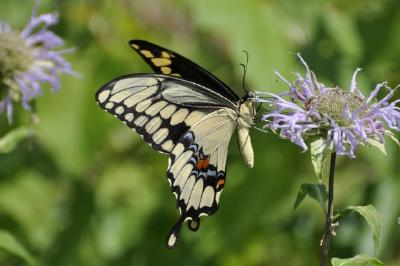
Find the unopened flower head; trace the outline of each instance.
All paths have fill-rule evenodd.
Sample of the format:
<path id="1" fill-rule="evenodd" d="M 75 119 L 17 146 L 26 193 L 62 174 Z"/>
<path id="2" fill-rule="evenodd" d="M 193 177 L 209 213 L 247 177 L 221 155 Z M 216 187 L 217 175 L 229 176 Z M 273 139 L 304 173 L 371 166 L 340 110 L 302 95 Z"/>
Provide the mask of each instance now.
<path id="1" fill-rule="evenodd" d="M 59 90 L 60 82 L 59 74 L 66 73 L 72 74 L 73 72 L 69 63 L 63 59 L 62 55 L 67 50 L 53 50 L 64 43 L 59 36 L 48 30 L 48 27 L 56 23 L 58 19 L 57 14 L 44 14 L 36 17 L 33 11 L 31 19 L 25 28 L 21 31 L 14 31 L 7 23 L 0 21 L 0 112 L 6 112 L 10 123 L 13 117 L 13 102 L 19 102 L 27 110 L 31 109 L 30 102 L 41 94 L 41 89 L 42 83 L 46 83 L 50 85 L 53 91 Z"/>
<path id="2" fill-rule="evenodd" d="M 325 139 L 326 147 L 340 155 L 354 156 L 356 148 L 359 144 L 367 144 L 373 141 L 384 144 L 384 137 L 388 132 L 385 127 L 393 130 L 400 131 L 400 110 L 396 105 L 399 100 L 388 103 L 396 89 L 392 89 L 387 86 L 386 82 L 378 84 L 366 98 L 357 87 L 356 77 L 360 69 L 356 70 L 352 78 L 349 90 L 344 90 L 337 87 L 327 87 L 318 81 L 316 77 L 302 58 L 298 55 L 300 60 L 306 69 L 305 77 L 296 72 L 296 78 L 292 83 L 283 78 L 280 74 L 276 73 L 289 87 L 289 91 L 280 96 L 270 93 L 258 93 L 258 101 L 268 105 L 269 112 L 262 117 L 266 127 L 277 133 L 283 138 L 287 139 L 307 150 L 306 140 L 310 137 L 321 137 Z M 388 91 L 384 98 L 376 100 L 377 93 L 383 89 Z"/>

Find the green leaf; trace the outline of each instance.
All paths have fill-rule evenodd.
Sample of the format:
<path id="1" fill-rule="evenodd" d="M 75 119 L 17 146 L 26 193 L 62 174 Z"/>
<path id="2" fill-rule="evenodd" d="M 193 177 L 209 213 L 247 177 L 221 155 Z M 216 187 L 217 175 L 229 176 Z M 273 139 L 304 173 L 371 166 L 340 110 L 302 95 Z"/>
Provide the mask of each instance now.
<path id="1" fill-rule="evenodd" d="M 321 137 L 315 140 L 310 143 L 310 149 L 311 159 L 314 169 L 316 175 L 320 181 L 322 180 L 327 157 L 328 151 L 325 139 Z"/>
<path id="2" fill-rule="evenodd" d="M 365 255 L 357 255 L 356 257 L 344 259 L 334 258 L 331 261 L 333 266 L 382 266 L 384 265 L 380 260 L 376 258 L 372 258 Z"/>
<path id="3" fill-rule="evenodd" d="M 36 265 L 36 263 L 34 259 L 29 253 L 16 238 L 9 233 L 5 231 L 0 231 L 0 247 L 9 252 L 19 257 L 29 264 L 30 265 Z"/>
<path id="4" fill-rule="evenodd" d="M 370 145 L 376 148 L 382 153 L 386 156 L 387 156 L 387 155 L 384 143 L 382 143 L 376 139 L 372 138 L 368 138 L 367 140 L 369 145 Z"/>
<path id="5" fill-rule="evenodd" d="M 388 130 L 385 130 L 385 134 L 391 138 L 396 144 L 400 146 L 400 142 L 399 141 L 394 134 L 394 133 Z"/>
<path id="6" fill-rule="evenodd" d="M 382 222 L 379 214 L 373 205 L 369 205 L 365 206 L 350 206 L 344 209 L 338 211 L 340 217 L 341 216 L 346 216 L 354 212 L 356 212 L 362 216 L 366 221 L 371 229 L 372 230 L 374 243 L 375 253 L 377 254 L 379 250 L 381 232 L 382 230 Z"/>
<path id="7" fill-rule="evenodd" d="M 318 202 L 323 210 L 325 210 L 325 203 L 328 197 L 327 191 L 325 185 L 320 183 L 316 184 L 310 184 L 306 183 L 301 185 L 300 189 L 297 195 L 296 201 L 295 201 L 293 209 L 295 210 L 301 203 L 307 195 Z"/>
<path id="8" fill-rule="evenodd" d="M 356 24 L 353 19 L 344 12 L 337 8 L 333 5 L 327 5 L 329 6 L 321 10 L 322 14 L 322 21 L 326 28 L 328 34 L 337 45 L 340 50 L 346 58 L 360 58 L 362 53 L 362 41 Z"/>
<path id="9" fill-rule="evenodd" d="M 0 140 L 0 153 L 8 153 L 12 151 L 17 145 L 19 142 L 32 134 L 30 129 L 24 127 L 20 127 L 13 130 L 9 132 L 3 137 Z"/>

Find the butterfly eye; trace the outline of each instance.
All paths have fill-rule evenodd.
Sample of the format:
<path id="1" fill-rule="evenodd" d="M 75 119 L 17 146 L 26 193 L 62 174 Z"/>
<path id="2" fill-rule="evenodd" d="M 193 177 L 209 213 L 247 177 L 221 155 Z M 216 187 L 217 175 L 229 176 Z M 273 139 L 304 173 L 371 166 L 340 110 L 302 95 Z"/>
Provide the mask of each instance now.
<path id="1" fill-rule="evenodd" d="M 245 97 L 244 95 L 244 100 L 252 100 L 256 98 L 256 96 L 254 92 L 249 90 L 248 92 L 247 90 Z"/>

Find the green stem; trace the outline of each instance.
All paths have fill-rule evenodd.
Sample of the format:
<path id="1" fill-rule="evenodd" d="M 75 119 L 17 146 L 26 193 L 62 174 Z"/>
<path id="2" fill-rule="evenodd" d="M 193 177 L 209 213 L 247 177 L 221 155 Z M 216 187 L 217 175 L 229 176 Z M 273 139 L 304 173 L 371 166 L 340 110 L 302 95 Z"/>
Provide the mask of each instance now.
<path id="1" fill-rule="evenodd" d="M 329 177 L 329 181 L 328 204 L 328 209 L 326 215 L 326 226 L 322 241 L 321 262 L 321 266 L 326 266 L 326 261 L 327 263 L 330 242 L 333 231 L 333 211 L 334 189 L 334 176 L 336 160 L 336 151 L 331 154 L 330 166 Z"/>

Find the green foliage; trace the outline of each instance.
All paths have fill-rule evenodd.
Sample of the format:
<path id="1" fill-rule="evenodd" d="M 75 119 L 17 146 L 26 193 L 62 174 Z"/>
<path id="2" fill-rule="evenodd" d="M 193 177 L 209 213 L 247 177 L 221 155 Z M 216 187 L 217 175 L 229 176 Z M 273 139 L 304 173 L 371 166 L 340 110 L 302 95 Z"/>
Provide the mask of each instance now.
<path id="1" fill-rule="evenodd" d="M 32 256 L 25 248 L 13 235 L 8 232 L 4 231 L 0 231 L 0 248 L 1 248 L 14 255 L 17 256 L 23 260 L 29 265 L 33 266 L 37 264 Z"/>
<path id="2" fill-rule="evenodd" d="M 380 216 L 376 209 L 373 205 L 369 205 L 365 206 L 349 206 L 344 209 L 338 210 L 338 215 L 335 220 L 336 220 L 341 216 L 346 216 L 354 212 L 358 213 L 359 214 L 365 219 L 369 226 L 372 232 L 373 236 L 374 243 L 375 253 L 378 254 L 380 245 L 380 241 L 382 230 L 382 221 Z"/>
<path id="3" fill-rule="evenodd" d="M 387 156 L 386 147 L 385 149 L 385 144 L 380 142 L 379 140 L 372 138 L 368 138 L 368 144 L 372 146 L 373 147 L 377 148 L 383 155 Z"/>
<path id="4" fill-rule="evenodd" d="M 0 139 L 0 153 L 8 153 L 12 151 L 18 144 L 18 143 L 32 134 L 31 130 L 28 130 L 30 129 L 24 127 L 20 127 L 20 128 L 13 129 Z"/>
<path id="5" fill-rule="evenodd" d="M 398 139 L 393 132 L 392 132 L 388 130 L 385 131 L 386 136 L 387 136 L 392 140 L 399 146 L 400 146 L 400 143 Z"/>
<path id="6" fill-rule="evenodd" d="M 313 199 L 317 201 L 323 210 L 325 211 L 325 204 L 328 198 L 328 195 L 327 190 L 324 184 L 323 184 L 317 183 L 319 184 L 302 184 L 299 191 L 293 208 L 295 209 L 299 206 L 306 196 L 308 196 Z"/>
<path id="7" fill-rule="evenodd" d="M 378 259 L 369 257 L 365 255 L 358 255 L 354 257 L 346 259 L 333 258 L 332 261 L 332 265 L 335 266 L 383 266 L 384 264 Z"/>

